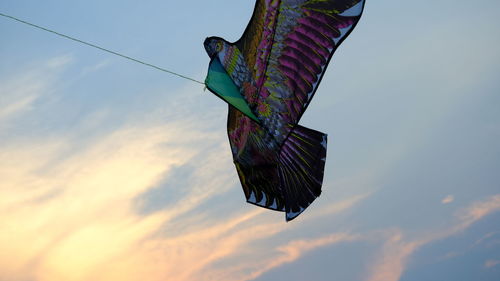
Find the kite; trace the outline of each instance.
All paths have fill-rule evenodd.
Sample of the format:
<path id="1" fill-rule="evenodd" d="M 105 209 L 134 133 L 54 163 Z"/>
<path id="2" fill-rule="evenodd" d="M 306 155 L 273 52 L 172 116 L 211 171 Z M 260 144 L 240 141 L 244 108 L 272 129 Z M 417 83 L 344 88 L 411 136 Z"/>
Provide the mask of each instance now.
<path id="1" fill-rule="evenodd" d="M 298 125 L 300 119 L 314 95 L 334 52 L 355 27 L 363 11 L 365 0 L 257 0 L 252 17 L 242 36 L 238 41 L 231 43 L 219 37 L 209 37 L 204 42 L 205 50 L 211 59 L 205 84 L 208 89 L 229 104 L 227 128 L 233 159 L 247 202 L 266 208 L 286 213 L 286 221 L 290 221 L 299 215 L 320 195 L 323 179 L 327 145 L 327 134 Z"/>

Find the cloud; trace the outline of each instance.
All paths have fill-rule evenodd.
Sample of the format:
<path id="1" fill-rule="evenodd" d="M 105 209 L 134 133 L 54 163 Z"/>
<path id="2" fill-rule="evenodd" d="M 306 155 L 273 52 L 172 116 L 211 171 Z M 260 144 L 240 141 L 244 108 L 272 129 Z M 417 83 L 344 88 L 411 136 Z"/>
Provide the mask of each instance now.
<path id="1" fill-rule="evenodd" d="M 496 235 L 497 237 L 500 233 L 500 231 L 493 231 L 495 232 L 490 232 L 486 234 L 482 237 L 473 243 L 475 244 L 471 245 L 474 247 L 481 245 L 485 245 L 483 246 L 489 247 L 496 246 L 494 245 L 500 244 L 500 239 L 496 239 Z"/>
<path id="2" fill-rule="evenodd" d="M 216 171 L 206 173 L 207 177 L 200 179 L 199 189 L 195 188 L 184 198 L 165 210 L 142 216 L 135 211 L 134 198 L 159 182 L 168 169 L 178 166 L 185 160 L 175 157 L 175 153 L 157 148 L 158 141 L 167 139 L 171 132 L 166 128 L 159 130 L 131 129 L 114 133 L 95 143 L 92 148 L 76 155 L 37 176 L 37 184 L 22 194 L 11 186 L 2 189 L 2 198 L 11 198 L 11 202 L 2 202 L 2 212 L 1 225 L 4 236 L 0 234 L 0 243 L 7 252 L 16 254 L 0 259 L 3 268 L 11 268 L 9 272 L 2 271 L 0 276 L 10 276 L 12 280 L 22 280 L 28 272 L 35 274 L 36 280 L 138 280 L 145 276 L 151 276 L 150 280 L 199 280 L 205 276 L 213 276 L 218 280 L 238 280 L 241 276 L 241 266 L 245 265 L 254 270 L 250 276 L 255 277 L 272 268 L 297 259 L 304 253 L 326 244 L 354 239 L 346 234 L 337 234 L 314 240 L 299 240 L 275 249 L 278 262 L 262 267 L 262 259 L 257 259 L 252 249 L 255 242 L 272 237 L 289 228 L 279 215 L 277 222 L 263 209 L 249 206 L 248 211 L 224 218 L 208 218 L 208 223 L 199 223 L 194 215 L 181 222 L 171 220 L 211 197 L 224 185 L 229 184 L 211 178 Z M 237 264 L 233 265 L 234 272 L 214 269 L 219 261 L 236 258 Z M 22 171 L 38 170 L 43 164 L 34 163 L 26 166 Z M 242 251 L 248 253 L 248 258 L 237 260 Z M 156 234 L 160 231 L 175 234 L 164 236 Z M 45 187 L 64 186 L 62 190 Z M 19 238 L 13 244 L 9 237 Z M 189 228 L 178 227 L 187 222 Z M 55 154 L 57 149 L 45 149 Z M 217 159 L 212 156 L 211 162 L 216 163 Z M 20 173 L 21 179 L 29 175 Z M 17 182 L 12 178 L 7 182 Z M 106 155 L 98 156 L 106 151 Z"/>
<path id="3" fill-rule="evenodd" d="M 212 180 L 205 177 L 203 186 L 197 186 L 189 192 L 192 196 L 190 201 L 162 214 L 141 217 L 136 214 L 132 205 L 134 197 L 156 184 L 167 170 L 186 163 L 199 151 L 179 145 L 175 149 L 162 145 L 172 140 L 178 141 L 182 135 L 189 137 L 192 133 L 182 131 L 182 126 L 172 128 L 161 126 L 148 128 L 125 128 L 100 138 L 83 150 L 64 157 L 59 154 L 68 143 L 66 139 L 52 140 L 36 140 L 36 144 L 15 145 L 1 149 L 0 154 L 14 160 L 0 164 L 0 173 L 2 177 L 0 207 L 2 215 L 0 219 L 0 245 L 11 254 L 0 259 L 3 268 L 12 268 L 14 272 L 1 272 L 6 277 L 33 271 L 28 267 L 33 259 L 37 259 L 38 280 L 80 280 L 85 274 L 85 268 L 92 268 L 126 252 L 130 245 L 157 230 L 168 218 L 189 208 L 205 197 L 216 192 L 216 187 L 226 179 Z M 213 164 L 218 161 L 212 157 Z"/>
<path id="4" fill-rule="evenodd" d="M 254 278 L 272 269 L 301 258 L 303 254 L 326 245 L 359 239 L 357 235 L 346 233 L 335 233 L 313 239 L 305 239 L 295 236 L 280 240 L 279 246 L 268 242 L 284 231 L 296 229 L 300 224 L 286 224 L 281 213 L 275 213 L 246 204 L 240 193 L 238 207 L 215 217 L 213 208 L 197 209 L 204 204 L 225 205 L 236 198 L 226 195 L 236 187 L 241 192 L 231 159 L 223 126 L 220 130 L 209 129 L 224 123 L 216 118 L 199 119 L 196 114 L 185 114 L 191 109 L 179 106 L 168 112 L 159 110 L 150 114 L 151 118 L 135 120 L 131 118 L 119 127 L 109 128 L 89 137 L 83 142 L 75 138 L 75 131 L 99 129 L 100 120 L 109 113 L 96 106 L 95 111 L 83 115 L 69 130 L 26 136 L 9 135 L 0 147 L 0 158 L 8 160 L 0 162 L 0 259 L 0 279 L 19 280 L 120 280 L 124 281 L 143 280 L 145 275 L 150 280 L 200 280 L 208 277 L 218 280 L 242 280 Z M 12 76 L 9 84 L 18 98 L 49 96 L 60 78 L 55 70 L 51 76 Z M 369 194 L 361 194 L 315 211 L 303 222 L 310 222 L 339 213 L 353 207 Z M 29 110 L 31 100 L 19 106 L 14 98 L 4 104 L 16 109 L 5 115 L 43 119 L 43 113 Z M 67 57 L 52 59 L 34 73 L 42 73 L 44 69 L 58 69 L 72 61 Z M 188 101 L 195 100 L 195 91 L 188 89 L 174 93 L 168 98 L 175 100 L 176 95 Z M 29 91 L 15 85 L 44 85 Z M 197 113 L 214 117 L 213 107 Z M 163 198 L 156 197 L 161 190 Z M 255 251 L 262 247 L 266 251 Z"/>
<path id="5" fill-rule="evenodd" d="M 462 232 L 476 222 L 482 219 L 486 216 L 500 210 L 500 195 L 493 195 L 485 200 L 472 203 L 470 206 L 460 210 L 457 214 L 457 219 L 453 226 L 444 229 L 440 229 L 421 235 L 415 239 L 405 239 L 403 231 L 398 229 L 382 232 L 382 237 L 386 237 L 386 241 L 378 255 L 375 263 L 370 267 L 365 280 L 370 281 L 398 281 L 406 268 L 409 260 L 412 254 L 421 247 L 434 241 L 446 238 Z"/>
<path id="6" fill-rule="evenodd" d="M 441 203 L 444 204 L 448 204 L 453 202 L 454 201 L 454 197 L 453 195 L 450 195 L 446 196 L 446 197 L 442 199 Z"/>
<path id="7" fill-rule="evenodd" d="M 83 76 L 84 76 L 93 72 L 95 72 L 107 67 L 111 64 L 111 60 L 107 59 L 90 66 L 83 68 L 80 75 Z"/>
<path id="8" fill-rule="evenodd" d="M 500 260 L 487 260 L 484 265 L 485 268 L 491 268 L 495 267 L 500 264 Z"/>
<path id="9" fill-rule="evenodd" d="M 158 122 L 144 123 L 130 122 L 117 129 L 111 129 L 92 138 L 85 144 L 75 145 L 71 131 L 26 137 L 10 135 L 2 140 L 3 144 L 0 148 L 0 157 L 5 160 L 0 163 L 0 242 L 3 252 L 0 256 L 0 279 L 19 280 L 29 279 L 40 280 L 84 280 L 100 267 L 135 251 L 135 245 L 158 230 L 173 217 L 195 207 L 199 203 L 227 190 L 231 178 L 226 171 L 232 163 L 224 161 L 222 148 L 225 136 L 199 130 L 204 125 L 187 118 L 172 123 Z M 29 112 L 30 104 L 40 96 L 50 94 L 58 80 L 57 71 L 71 61 L 67 55 L 50 60 L 27 74 L 15 75 L 0 85 L 10 96 L 4 97 L 1 117 L 3 121 L 15 115 L 43 118 L 39 113 Z M 195 167 L 193 184 L 186 189 L 188 195 L 165 212 L 144 216 L 137 213 L 134 198 L 160 183 L 169 170 L 187 163 L 200 163 Z M 88 122 L 83 118 L 82 127 L 88 127 Z M 76 130 L 81 125 L 75 124 Z"/>
<path id="10" fill-rule="evenodd" d="M 329 216 L 344 212 L 346 210 L 352 208 L 359 203 L 370 196 L 373 192 L 367 192 L 365 193 L 356 195 L 335 203 L 326 206 L 326 207 L 312 211 L 309 216 L 314 217 Z"/>
<path id="11" fill-rule="evenodd" d="M 72 56 L 68 54 L 64 55 L 63 55 L 55 57 L 50 59 L 46 62 L 46 66 L 53 69 L 60 69 L 69 64 L 74 60 Z"/>
<path id="12" fill-rule="evenodd" d="M 27 71 L 23 71 L 22 74 L 16 74 L 9 77 L 5 77 L 0 80 L 0 128 L 7 125 L 3 123 L 20 114 L 31 109 L 34 103 L 42 96 L 49 94 L 58 74 L 73 61 L 71 55 L 62 55 L 49 60 L 44 63 L 39 64 L 39 67 L 33 67 Z"/>
<path id="13" fill-rule="evenodd" d="M 110 112 L 97 107 L 77 120 L 72 129 L 27 137 L 13 135 L 1 141 L 0 158 L 9 160 L 0 163 L 0 245 L 4 251 L 0 255 L 0 279 L 19 280 L 119 280 L 126 281 L 143 280 L 145 275 L 152 281 L 227 280 L 251 280 L 298 260 L 321 247 L 370 239 L 384 242 L 377 261 L 368 268 L 366 280 L 399 280 L 414 252 L 427 243 L 453 235 L 500 208 L 500 194 L 462 209 L 451 228 L 429 232 L 414 238 L 398 229 L 360 233 L 339 229 L 335 232 L 321 235 L 306 232 L 304 225 L 315 225 L 357 206 L 374 192 L 361 193 L 327 205 L 318 205 L 297 222 L 286 224 L 280 214 L 245 204 L 232 163 L 223 124 L 213 109 L 202 106 L 191 108 L 199 99 L 195 90 L 188 87 L 169 94 L 170 111 L 142 109 L 149 112 L 148 118 L 127 118 L 120 127 L 107 128 L 81 142 L 75 138 L 75 131 L 97 129 Z M 59 59 L 46 64 L 46 68 L 55 70 L 51 76 L 26 76 L 24 82 L 11 82 L 5 85 L 44 85 L 37 91 L 27 91 L 15 86 L 17 98 L 6 101 L 6 108 L 13 107 L 3 120 L 26 116 L 43 119 L 43 113 L 28 110 L 38 96 L 50 94 L 58 80 L 56 69 L 67 64 L 69 60 Z M 18 101 L 31 96 L 35 99 L 16 105 Z M 346 189 L 354 184 L 346 180 Z M 21 79 L 14 75 L 10 81 Z"/>
<path id="14" fill-rule="evenodd" d="M 228 220 L 221 218 L 217 219 L 202 217 L 210 222 L 200 224 L 196 220 L 186 222 L 191 226 L 174 237 L 159 238 L 151 248 L 164 250 L 160 260 L 173 262 L 162 266 L 164 271 L 163 280 L 252 280 L 268 271 L 299 259 L 306 253 L 326 245 L 337 243 L 353 241 L 362 238 L 358 235 L 347 233 L 334 233 L 314 239 L 292 239 L 284 245 L 275 246 L 268 241 L 277 238 L 283 232 L 290 232 L 299 226 L 295 224 L 285 224 L 280 213 L 273 215 L 264 209 L 247 206 L 249 210 L 234 216 Z M 170 222 L 165 228 L 176 227 L 177 222 Z M 353 206 L 339 201 L 341 207 L 333 208 L 339 210 L 344 206 Z M 315 220 L 321 217 L 311 216 L 308 220 Z M 151 255 L 145 254 L 145 258 Z"/>
<path id="15" fill-rule="evenodd" d="M 11 116 L 28 108 L 34 101 L 37 97 L 36 95 L 30 95 L 25 97 L 24 97 L 11 103 L 7 106 L 3 107 L 1 111 L 0 112 L 0 119 L 6 119 L 10 116 Z M 28 91 L 34 90 L 32 89 L 25 89 Z"/>
<path id="16" fill-rule="evenodd" d="M 460 212 L 460 218 L 462 222 L 457 228 L 460 229 L 464 229 L 466 228 L 475 222 L 492 213 L 500 210 L 500 194 L 492 196 L 487 200 L 474 202 L 471 206 Z"/>
<path id="17" fill-rule="evenodd" d="M 371 281 L 398 281 L 405 269 L 408 259 L 415 250 L 423 244 L 423 241 L 410 242 L 406 242 L 403 240 L 403 236 L 401 232 L 397 230 L 394 234 L 392 234 L 382 248 L 381 252 L 377 258 L 377 261 L 371 270 L 371 272 L 366 280 Z"/>
<path id="18" fill-rule="evenodd" d="M 255 270 L 250 274 L 241 280 L 252 280 L 260 276 L 264 273 L 288 263 L 291 263 L 301 258 L 306 253 L 321 247 L 339 243 L 351 242 L 362 239 L 361 235 L 346 233 L 336 233 L 314 239 L 302 240 L 304 239 L 294 240 L 283 246 L 276 248 L 278 254 L 260 262 L 257 270 Z"/>

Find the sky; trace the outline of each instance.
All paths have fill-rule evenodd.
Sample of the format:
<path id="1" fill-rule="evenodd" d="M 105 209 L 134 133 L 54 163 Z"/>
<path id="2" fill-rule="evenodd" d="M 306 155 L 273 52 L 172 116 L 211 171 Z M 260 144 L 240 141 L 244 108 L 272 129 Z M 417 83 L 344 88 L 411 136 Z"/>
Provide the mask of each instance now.
<path id="1" fill-rule="evenodd" d="M 273 280 L 412 281 L 470 280 L 495 281 L 500 279 L 500 103 L 499 0 L 464 1 L 460 0 L 423 1 L 367 0 L 364 15 L 355 30 L 337 51 L 310 106 L 299 124 L 329 134 L 323 193 L 301 216 L 286 224 L 284 215 L 246 203 L 232 160 L 226 133 L 227 105 L 195 83 L 0 17 L 0 281 L 167 280 L 269 281 Z M 201 44 L 206 37 L 216 35 L 234 42 L 241 35 L 252 13 L 254 0 L 171 1 L 1 0 L 0 13 L 11 15 L 200 80 L 204 80 L 209 60 Z"/>

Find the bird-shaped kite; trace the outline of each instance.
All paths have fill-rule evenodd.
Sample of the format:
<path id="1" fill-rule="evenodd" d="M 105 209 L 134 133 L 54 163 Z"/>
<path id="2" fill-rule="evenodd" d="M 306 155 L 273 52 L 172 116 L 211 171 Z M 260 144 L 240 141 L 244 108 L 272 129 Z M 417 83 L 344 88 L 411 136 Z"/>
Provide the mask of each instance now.
<path id="1" fill-rule="evenodd" d="M 286 212 L 286 221 L 292 220 L 305 210 L 321 193 L 326 153 L 327 134 L 297 125 L 315 93 L 333 53 L 354 28 L 361 16 L 365 0 L 257 0 L 252 17 L 243 35 L 237 42 L 230 43 L 220 37 L 208 37 L 203 44 L 211 59 L 205 83 L 208 89 L 229 104 L 227 130 L 233 158 L 247 202 L 274 210 Z"/>

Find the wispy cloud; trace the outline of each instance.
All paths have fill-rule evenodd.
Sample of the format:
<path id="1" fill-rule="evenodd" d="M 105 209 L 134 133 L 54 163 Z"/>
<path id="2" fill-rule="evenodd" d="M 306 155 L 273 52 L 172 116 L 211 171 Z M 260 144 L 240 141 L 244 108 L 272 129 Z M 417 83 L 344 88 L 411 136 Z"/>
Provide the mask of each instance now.
<path id="1" fill-rule="evenodd" d="M 444 204 L 448 204 L 453 202 L 454 201 L 454 197 L 453 195 L 449 195 L 447 196 L 441 200 L 441 203 Z"/>
<path id="2" fill-rule="evenodd" d="M 369 275 L 366 280 L 369 281 L 397 281 L 404 271 L 409 257 L 417 248 L 423 244 L 423 241 L 409 242 L 404 242 L 402 233 L 396 230 L 383 246 L 378 258 Z"/>
<path id="3" fill-rule="evenodd" d="M 358 204 L 365 199 L 369 197 L 372 193 L 373 192 L 367 192 L 361 194 L 355 195 L 344 200 L 339 201 L 334 204 L 332 204 L 320 209 L 312 211 L 311 212 L 309 216 L 312 217 L 318 217 L 335 215 L 353 207 Z"/>
<path id="4" fill-rule="evenodd" d="M 0 244 L 7 255 L 0 255 L 0 279 L 19 280 L 27 279 L 46 280 L 84 280 L 102 265 L 134 250 L 133 245 L 154 233 L 172 217 L 186 211 L 216 194 L 227 190 L 229 174 L 219 171 L 229 168 L 230 163 L 221 160 L 223 138 L 206 132 L 200 133 L 191 119 L 187 118 L 173 123 L 129 124 L 96 137 L 84 146 L 74 147 L 70 133 L 35 136 L 29 139 L 10 136 L 0 148 L 0 178 Z M 135 211 L 134 198 L 157 184 L 170 169 L 192 161 L 198 156 L 202 159 L 194 172 L 197 179 L 188 191 L 189 196 L 176 203 L 173 208 L 161 213 L 142 217 Z M 10 88 L 12 96 L 24 98 L 31 102 L 42 92 L 51 92 L 51 81 L 57 77 L 39 75 L 15 77 L 2 89 Z M 5 101 L 3 118 L 17 114 L 28 114 L 29 101 L 21 104 L 13 98 Z M 59 68 L 70 62 L 67 57 L 52 59 L 45 64 L 48 68 Z M 44 73 L 44 67 L 34 73 Z M 21 88 L 25 84 L 32 88 Z M 213 174 L 221 175 L 213 178 Z"/>
<path id="5" fill-rule="evenodd" d="M 260 276 L 264 273 L 288 263 L 291 263 L 301 258 L 306 253 L 321 247 L 338 243 L 352 242 L 361 239 L 361 235 L 346 233 L 336 233 L 314 239 L 302 240 L 304 239 L 294 240 L 283 246 L 276 248 L 278 254 L 264 260 L 261 260 L 257 269 L 247 276 L 242 279 L 244 280 L 252 280 Z"/>
<path id="6" fill-rule="evenodd" d="M 4 127 L 6 121 L 15 116 L 31 109 L 35 101 L 42 96 L 49 94 L 57 76 L 65 67 L 71 63 L 73 59 L 70 55 L 63 55 L 49 60 L 44 63 L 39 64 L 37 68 L 33 68 L 20 74 L 16 73 L 15 75 L 9 77 L 5 77 L 0 80 L 0 126 Z"/>
<path id="7" fill-rule="evenodd" d="M 209 216 L 210 208 L 203 212 L 192 212 L 212 200 L 223 206 L 228 198 L 223 195 L 238 186 L 225 135 L 205 129 L 219 120 L 201 120 L 189 117 L 181 107 L 179 114 L 188 117 L 180 118 L 172 111 L 167 114 L 173 117 L 163 122 L 166 113 L 153 113 L 154 120 L 130 120 L 122 126 L 99 133 L 83 143 L 75 144 L 72 131 L 25 137 L 10 136 L 0 148 L 0 166 L 0 244 L 4 254 L 0 254 L 0 279 L 19 280 L 141 280 L 146 276 L 151 280 L 201 280 L 208 277 L 218 280 L 249 280 L 281 265 L 295 261 L 305 253 L 326 245 L 360 239 L 356 234 L 336 233 L 311 239 L 291 236 L 277 246 L 266 241 L 287 230 L 293 230 L 298 224 L 286 224 L 281 214 L 271 212 L 245 204 L 241 194 L 239 207 L 221 216 Z M 369 195 L 362 194 L 314 211 L 306 220 L 312 221 L 336 214 L 353 207 Z M 141 211 L 142 204 L 153 204 L 143 200 L 144 196 L 162 184 L 167 184 L 165 200 L 171 202 L 148 212 Z M 97 109 L 78 120 L 74 127 L 87 129 L 96 127 L 107 112 Z M 49 78 L 30 78 L 32 82 L 39 81 L 46 93 L 51 93 L 51 81 L 58 81 L 56 75 Z M 62 67 L 69 62 L 68 58 L 58 58 L 47 63 L 48 67 Z M 176 169 L 189 169 L 189 173 L 182 174 L 185 186 L 173 174 Z M 16 87 L 18 97 L 30 96 L 29 92 Z M 15 114 L 20 116 L 34 114 L 28 110 L 18 109 Z M 264 257 L 255 248 L 265 248 L 271 255 Z M 183 189 L 177 196 L 169 192 L 176 188 Z M 15 101 L 11 100 L 5 103 L 12 107 Z M 228 264 L 221 270 L 220 263 Z"/>
<path id="8" fill-rule="evenodd" d="M 13 102 L 12 102 L 7 105 L 3 106 L 1 111 L 0 112 L 0 120 L 2 119 L 6 119 L 10 116 L 29 108 L 29 107 L 34 101 L 37 97 L 35 94 L 33 95 L 29 95 Z M 36 89 L 26 89 L 27 91 L 31 91 Z"/>
<path id="9" fill-rule="evenodd" d="M 492 213 L 500 210 L 500 194 L 492 196 L 487 200 L 481 201 L 477 201 L 467 208 L 461 211 L 459 215 L 462 222 L 457 228 L 460 229 L 464 229 L 466 228 L 475 222 Z"/>
<path id="10" fill-rule="evenodd" d="M 484 246 L 489 247 L 500 244 L 500 239 L 494 239 L 497 238 L 495 237 L 500 235 L 500 231 L 493 231 L 495 232 L 490 232 L 486 234 L 482 237 L 476 241 L 474 243 L 472 246 L 473 247 L 481 245 L 486 245 Z"/>
<path id="11" fill-rule="evenodd" d="M 107 59 L 90 66 L 83 68 L 80 75 L 83 76 L 87 75 L 87 74 L 98 71 L 110 65 L 111 63 L 109 59 Z"/>
<path id="12" fill-rule="evenodd" d="M 307 215 L 292 223 L 283 223 L 283 215 L 245 204 L 234 169 L 221 119 L 199 118 L 203 114 L 214 117 L 213 109 L 204 109 L 197 115 L 184 104 L 196 105 L 195 89 L 186 88 L 170 95 L 172 110 L 149 112 L 148 118 L 128 118 L 122 125 L 104 130 L 81 143 L 76 141 L 72 130 L 25 138 L 14 135 L 2 140 L 0 158 L 8 160 L 0 162 L 0 239 L 0 279 L 19 280 L 119 280 L 126 281 L 143 280 L 146 275 L 150 281 L 218 280 L 222 281 L 251 280 L 291 263 L 324 246 L 370 240 L 384 241 L 377 262 L 370 267 L 365 280 L 395 281 L 399 279 L 414 252 L 427 243 L 453 235 L 500 208 L 500 194 L 473 204 L 460 212 L 455 223 L 447 230 L 437 230 L 412 239 L 401 229 L 357 233 L 341 229 L 325 234 L 305 234 L 303 224 L 315 225 L 359 206 L 373 191 L 344 197 L 333 204 L 312 208 Z M 16 105 L 23 98 L 50 94 L 58 77 L 56 69 L 62 69 L 70 60 L 61 58 L 45 64 L 45 68 L 55 70 L 51 76 L 30 76 L 22 80 L 19 75 L 11 77 L 10 87 L 17 90 L 16 99 L 5 100 L 6 108 L 13 108 L 3 119 L 40 114 L 29 110 L 32 100 Z M 73 130 L 93 131 L 113 109 L 97 108 L 76 121 Z M 42 85 L 34 92 L 13 85 L 38 85 Z M 239 200 L 237 206 L 227 211 L 224 206 L 231 205 L 234 200 Z M 240 193 L 237 198 L 231 193 L 235 187 Z M 345 187 L 354 185 L 346 178 Z M 162 192 L 162 198 L 157 198 L 156 191 Z"/>
<path id="13" fill-rule="evenodd" d="M 500 210 L 500 195 L 494 195 L 483 201 L 476 202 L 458 212 L 456 222 L 450 227 L 443 229 L 439 229 L 422 235 L 414 239 L 406 239 L 402 230 L 397 229 L 386 232 L 387 240 L 379 254 L 377 260 L 370 269 L 366 279 L 368 281 L 398 281 L 406 268 L 409 260 L 414 252 L 421 247 L 433 241 L 443 239 L 462 232 L 476 222 L 482 219 L 486 216 Z"/>
<path id="14" fill-rule="evenodd" d="M 170 217 L 191 207 L 204 198 L 201 194 L 213 194 L 227 177 L 214 180 L 205 177 L 203 186 L 196 187 L 190 193 L 195 199 L 181 201 L 172 211 L 140 218 L 136 213 L 132 205 L 134 198 L 159 181 L 166 170 L 189 161 L 197 151 L 188 147 L 178 146 L 174 149 L 163 145 L 172 139 L 179 140 L 179 135 L 192 136 L 178 128 L 154 127 L 150 128 L 125 128 L 97 140 L 87 148 L 58 160 L 67 140 L 38 140 L 35 148 L 33 144 L 2 149 L 0 154 L 13 161 L 0 163 L 0 172 L 2 179 L 1 190 L 0 243 L 6 251 L 13 254 L 0 261 L 3 265 L 7 264 L 19 274 L 34 270 L 26 268 L 34 258 L 41 260 L 37 266 L 40 280 L 74 280 L 83 276 L 83 268 L 92 268 L 115 256 L 123 253 L 134 242 L 155 231 Z M 16 276 L 16 274 L 1 272 L 7 276 Z M 14 236 L 17 242 L 11 241 Z M 49 168 L 45 163 L 51 163 Z"/>
<path id="15" fill-rule="evenodd" d="M 499 265 L 500 265 L 500 260 L 487 260 L 484 265 L 485 268 L 490 268 L 495 267 Z"/>

